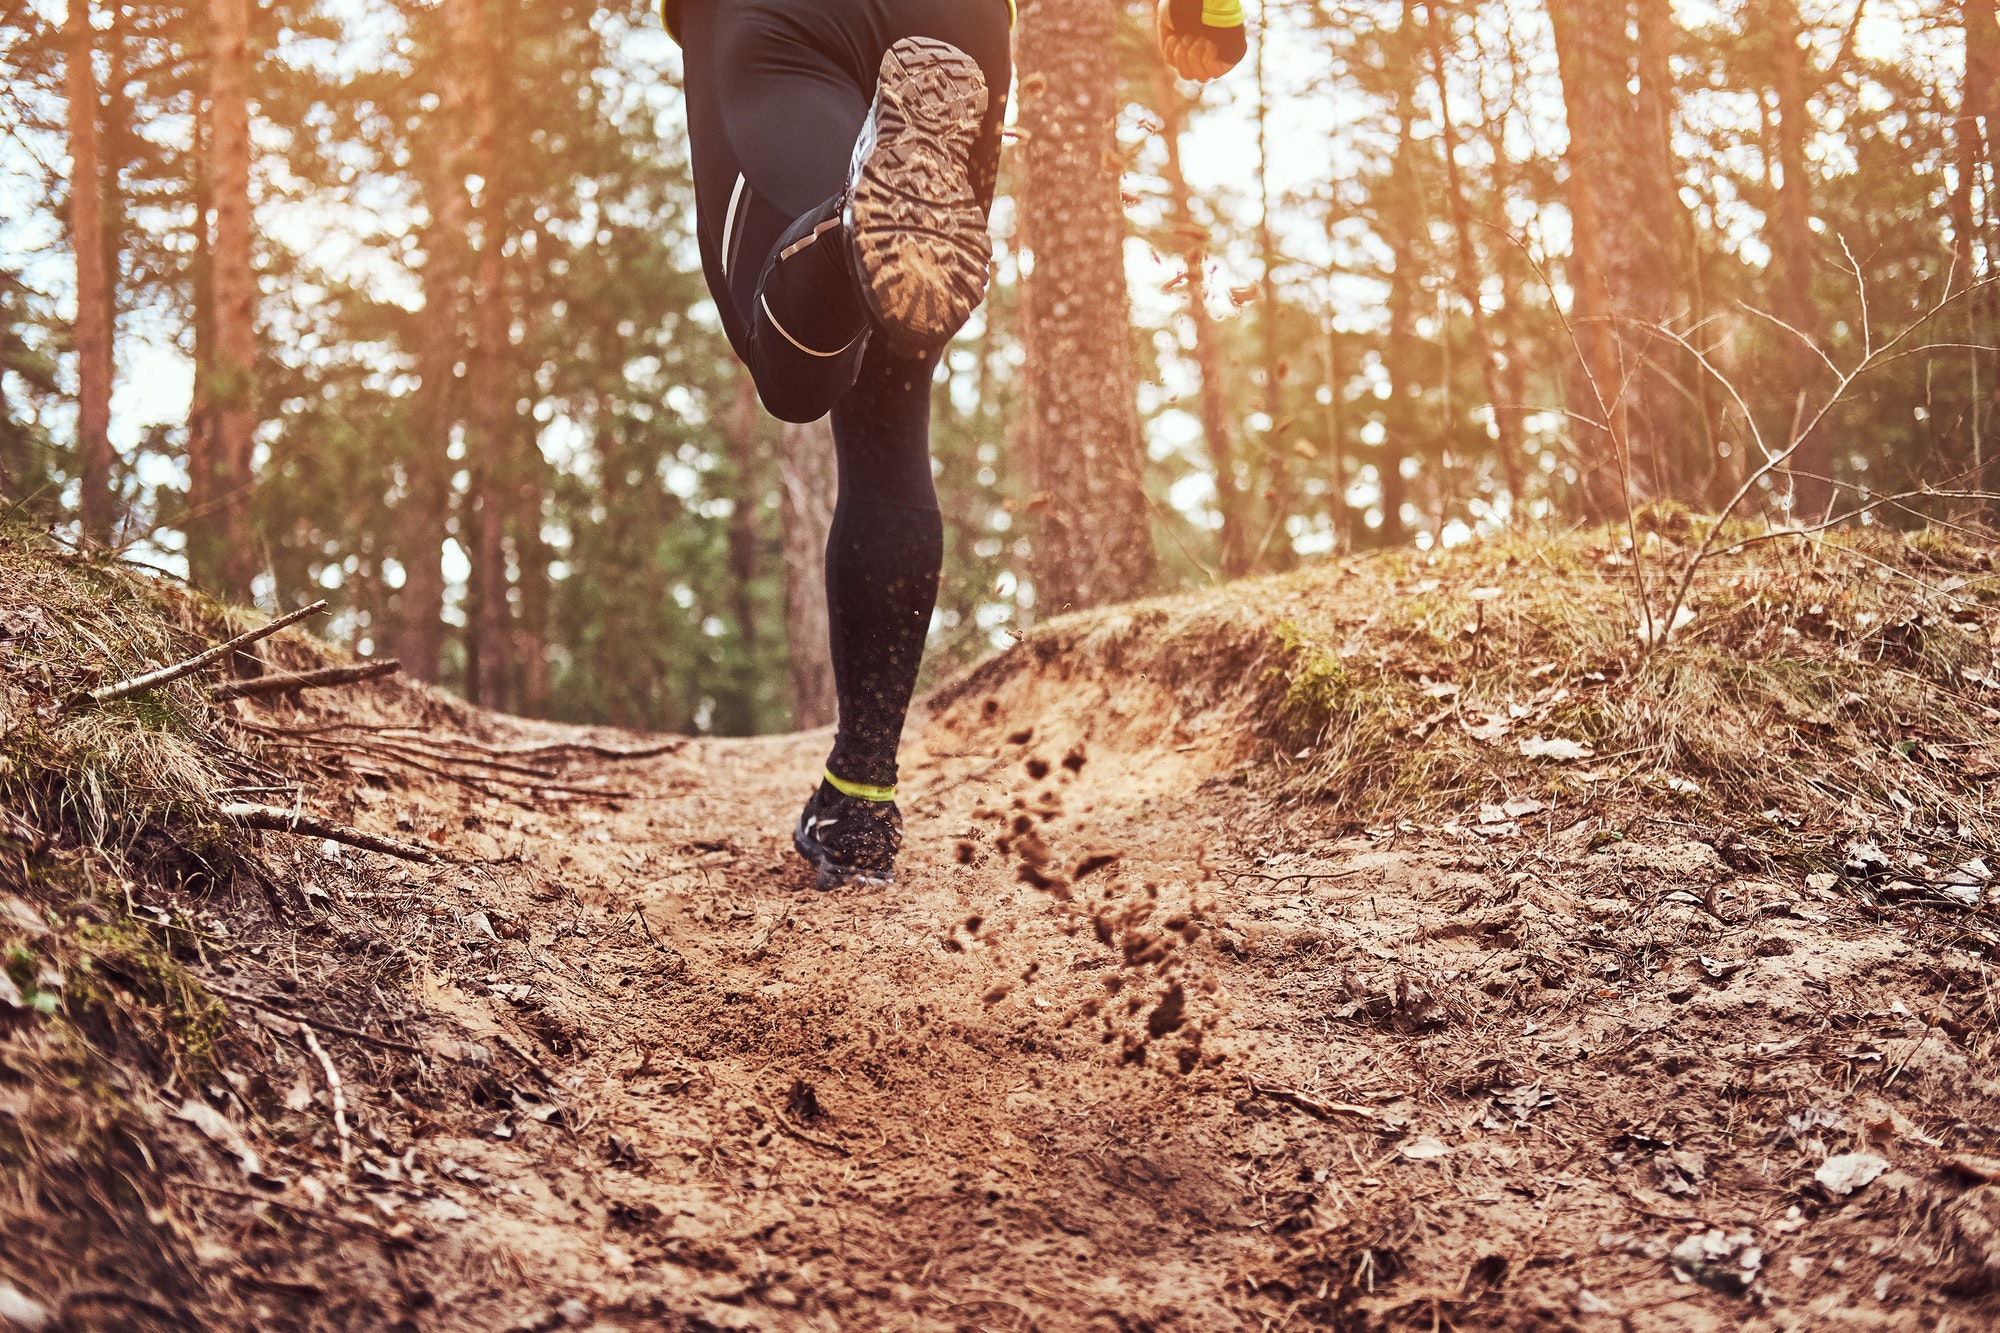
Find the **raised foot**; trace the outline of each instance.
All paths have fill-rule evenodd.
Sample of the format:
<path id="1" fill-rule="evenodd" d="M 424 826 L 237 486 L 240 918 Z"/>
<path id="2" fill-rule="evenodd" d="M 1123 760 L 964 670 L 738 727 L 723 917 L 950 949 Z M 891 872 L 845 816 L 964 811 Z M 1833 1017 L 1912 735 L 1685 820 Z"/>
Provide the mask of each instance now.
<path id="1" fill-rule="evenodd" d="M 862 297 L 893 351 L 906 356 L 924 356 L 946 344 L 984 298 L 990 271 L 991 244 L 986 215 L 973 182 L 973 156 L 989 99 L 986 81 L 975 60 L 954 46 L 931 38 L 905 38 L 884 55 L 874 104 L 857 148 L 850 179 L 847 220 Z"/>

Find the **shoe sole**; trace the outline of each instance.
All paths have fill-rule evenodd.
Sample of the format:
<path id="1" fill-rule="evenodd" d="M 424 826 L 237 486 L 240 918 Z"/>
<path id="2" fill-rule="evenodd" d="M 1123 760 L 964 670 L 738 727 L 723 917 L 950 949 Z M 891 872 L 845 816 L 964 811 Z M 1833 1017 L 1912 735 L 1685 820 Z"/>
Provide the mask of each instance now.
<path id="1" fill-rule="evenodd" d="M 988 223 L 972 180 L 972 155 L 987 111 L 988 88 L 978 64 L 962 50 L 936 39 L 905 38 L 884 54 L 869 124 L 874 133 L 859 145 L 848 199 L 850 232 L 862 295 L 893 351 L 906 356 L 926 355 L 948 343 L 986 296 L 992 251 Z"/>
<path id="2" fill-rule="evenodd" d="M 795 828 L 793 839 L 795 852 L 814 867 L 816 874 L 816 888 L 823 892 L 842 887 L 880 888 L 893 886 L 895 882 L 893 873 L 875 874 L 842 865 L 827 855 L 822 845 L 811 839 Z"/>

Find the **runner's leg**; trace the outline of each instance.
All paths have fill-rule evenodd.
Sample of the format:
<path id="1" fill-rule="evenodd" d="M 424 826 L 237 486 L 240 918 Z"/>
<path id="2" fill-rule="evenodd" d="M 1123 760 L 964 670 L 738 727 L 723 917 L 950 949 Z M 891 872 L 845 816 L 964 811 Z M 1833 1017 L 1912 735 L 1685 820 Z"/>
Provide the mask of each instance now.
<path id="1" fill-rule="evenodd" d="M 826 811 L 836 796 L 878 807 L 898 831 L 883 837 L 885 868 L 901 839 L 892 804 L 898 744 L 921 659 L 942 561 L 942 524 L 932 483 L 928 436 L 931 383 L 939 356 L 897 357 L 882 340 L 856 335 L 867 322 L 827 223 L 839 213 L 855 139 L 866 120 L 884 52 L 909 36 L 947 43 L 975 57 L 990 98 L 969 171 L 981 216 L 991 200 L 1010 68 L 1005 0 L 714 0 L 690 6 L 685 23 L 686 83 L 704 265 L 732 343 L 751 369 L 767 407 L 786 419 L 811 420 L 832 408 L 841 489 L 827 553 L 827 585 L 841 724 L 827 771 L 841 786 L 824 788 L 801 822 L 801 836 L 834 826 Z"/>
<path id="2" fill-rule="evenodd" d="M 932 377 L 938 360 L 899 358 L 878 345 L 865 354 L 858 381 L 832 412 L 841 484 L 826 553 L 829 623 L 840 723 L 827 771 L 849 783 L 890 790 L 896 785 L 900 735 L 916 681 L 938 588 L 943 550 L 943 525 L 934 487 L 928 440 Z"/>

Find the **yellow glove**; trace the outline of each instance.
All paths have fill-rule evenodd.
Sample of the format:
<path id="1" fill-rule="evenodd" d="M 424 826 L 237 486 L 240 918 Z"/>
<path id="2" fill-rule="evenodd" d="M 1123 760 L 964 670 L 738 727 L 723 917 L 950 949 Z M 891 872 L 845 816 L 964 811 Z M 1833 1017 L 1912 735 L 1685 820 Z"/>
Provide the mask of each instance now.
<path id="1" fill-rule="evenodd" d="M 1180 77 L 1206 82 L 1221 76 L 1242 60 L 1247 51 L 1247 37 L 1241 0 L 1159 0 L 1157 11 L 1158 37 L 1162 53 L 1168 64 Z"/>

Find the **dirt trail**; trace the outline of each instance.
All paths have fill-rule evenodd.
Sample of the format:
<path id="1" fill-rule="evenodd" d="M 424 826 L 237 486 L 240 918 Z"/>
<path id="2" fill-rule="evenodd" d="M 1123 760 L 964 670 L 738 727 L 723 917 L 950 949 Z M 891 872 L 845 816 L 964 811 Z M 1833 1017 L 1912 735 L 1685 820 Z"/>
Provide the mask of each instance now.
<path id="1" fill-rule="evenodd" d="M 963 693 L 913 732 L 903 777 L 910 850 L 894 891 L 817 894 L 785 839 L 827 739 L 693 740 L 648 760 L 577 757 L 563 783 L 604 797 L 508 802 L 355 759 L 331 779 L 363 828 L 437 841 L 462 864 L 393 875 L 344 857 L 313 869 L 338 944 L 322 954 L 294 941 L 303 994 L 381 956 L 421 957 L 413 994 L 382 997 L 421 1031 L 458 1027 L 487 1050 L 529 1050 L 555 1080 L 407 1076 L 378 1054 L 337 1043 L 366 1156 L 343 1182 L 321 1092 L 274 1126 L 308 1192 L 416 1229 L 383 1263 L 360 1245 L 265 1241 L 247 1248 L 268 1327 L 318 1323 L 308 1292 L 341 1267 L 377 1272 L 383 1321 L 413 1328 L 1042 1329 L 1976 1327 L 1987 1321 L 1979 1221 L 2000 1213 L 1970 1179 L 1995 1137 L 1990 1063 L 1967 1050 L 1988 994 L 1982 962 L 1926 947 L 1830 893 L 1732 870 L 1698 831 L 1658 822 L 1601 851 L 1601 822 L 1527 807 L 1475 830 L 1385 829 L 1343 839 L 1261 794 L 1248 733 L 1226 703 L 1198 713 L 1147 680 L 1043 671 Z M 462 714 L 485 744 L 634 740 Z M 1875 1153 L 1887 1172 L 1845 1197 L 1814 1181 L 1824 1159 Z M 385 691 L 365 721 L 414 718 L 412 697 Z"/>

